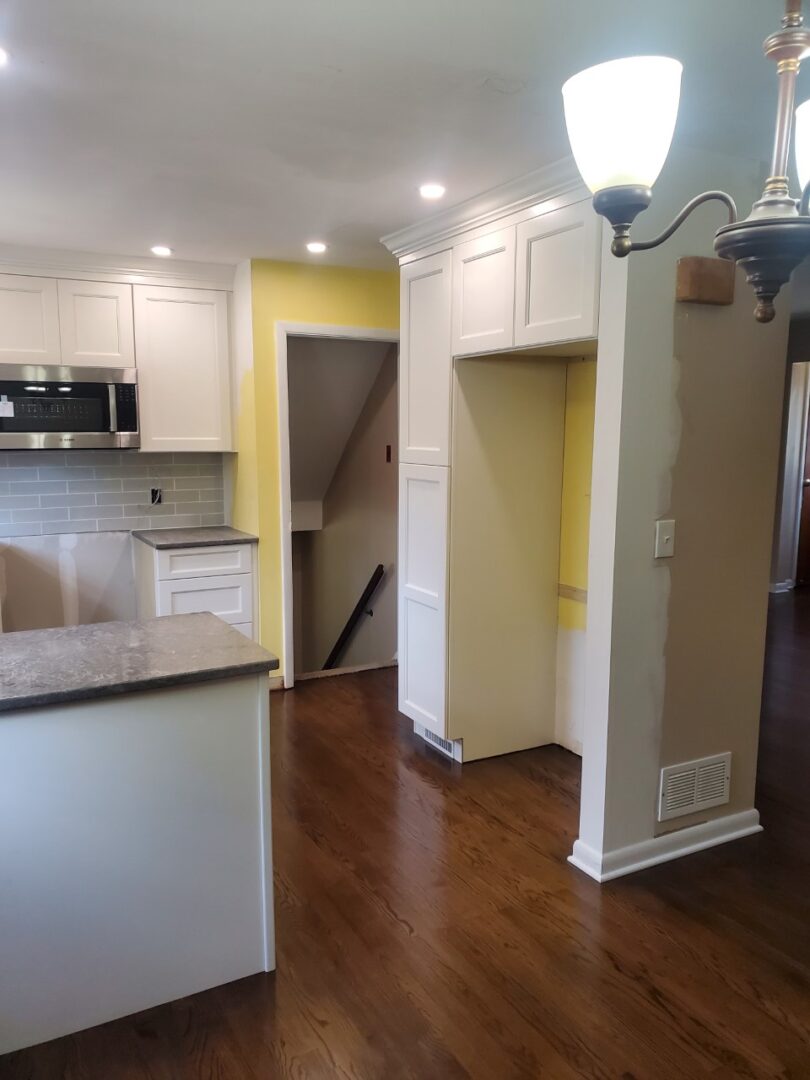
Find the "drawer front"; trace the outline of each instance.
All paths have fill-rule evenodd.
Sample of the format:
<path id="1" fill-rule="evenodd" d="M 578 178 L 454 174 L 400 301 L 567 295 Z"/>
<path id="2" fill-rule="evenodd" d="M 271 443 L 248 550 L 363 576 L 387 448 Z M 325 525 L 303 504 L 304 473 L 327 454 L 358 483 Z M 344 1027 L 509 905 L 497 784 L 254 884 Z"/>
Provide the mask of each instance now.
<path id="1" fill-rule="evenodd" d="M 252 623 L 253 584 L 251 574 L 228 575 L 160 582 L 158 587 L 159 593 L 160 615 L 172 615 L 205 612 L 211 612 L 229 623 L 237 625 Z"/>
<path id="2" fill-rule="evenodd" d="M 158 579 L 162 581 L 246 573 L 251 571 L 252 548 L 250 544 L 159 550 L 157 556 Z"/>

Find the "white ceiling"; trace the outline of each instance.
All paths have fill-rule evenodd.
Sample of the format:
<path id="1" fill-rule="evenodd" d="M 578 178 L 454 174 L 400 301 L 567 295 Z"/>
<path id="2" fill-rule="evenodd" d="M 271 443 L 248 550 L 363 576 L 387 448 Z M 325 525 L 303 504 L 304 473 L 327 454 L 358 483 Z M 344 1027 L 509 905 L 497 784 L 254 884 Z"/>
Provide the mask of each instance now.
<path id="1" fill-rule="evenodd" d="M 304 242 L 316 236 L 329 242 L 328 262 L 370 266 L 391 265 L 377 238 L 432 212 L 415 191 L 420 182 L 436 178 L 448 186 L 448 206 L 567 154 L 559 89 L 566 76 L 596 61 L 636 52 L 667 52 L 686 63 L 678 139 L 759 158 L 769 155 L 775 92 L 773 66 L 761 56 L 761 39 L 779 26 L 780 0 L 356 0 L 8 0 L 0 13 L 0 40 L 13 56 L 0 78 L 0 242 L 134 255 L 166 242 L 184 259 L 231 262 L 250 255 L 305 260 Z"/>

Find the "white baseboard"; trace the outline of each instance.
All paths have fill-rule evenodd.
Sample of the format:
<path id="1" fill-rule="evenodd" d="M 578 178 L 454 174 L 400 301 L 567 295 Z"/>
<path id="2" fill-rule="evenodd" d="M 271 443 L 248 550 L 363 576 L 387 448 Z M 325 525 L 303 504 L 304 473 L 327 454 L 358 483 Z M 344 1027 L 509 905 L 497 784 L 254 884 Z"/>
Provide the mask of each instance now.
<path id="1" fill-rule="evenodd" d="M 795 586 L 795 580 L 789 579 L 781 582 L 771 583 L 769 587 L 769 592 L 772 594 L 780 594 L 789 592 L 793 590 Z"/>
<path id="2" fill-rule="evenodd" d="M 580 840 L 576 841 L 568 861 L 600 883 L 721 844 L 763 831 L 757 810 L 752 809 L 686 828 L 602 854 Z"/>
<path id="3" fill-rule="evenodd" d="M 378 662 L 338 668 L 334 668 L 307 673 L 295 674 L 295 682 L 359 673 L 367 671 L 378 670 L 397 666 L 396 660 L 391 661 Z"/>

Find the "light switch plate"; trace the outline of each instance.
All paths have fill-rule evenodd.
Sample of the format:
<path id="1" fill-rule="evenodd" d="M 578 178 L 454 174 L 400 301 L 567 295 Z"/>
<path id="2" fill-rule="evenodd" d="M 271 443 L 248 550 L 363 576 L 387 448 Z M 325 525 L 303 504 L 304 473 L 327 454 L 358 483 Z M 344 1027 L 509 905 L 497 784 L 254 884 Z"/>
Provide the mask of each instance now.
<path id="1" fill-rule="evenodd" d="M 656 521 L 655 526 L 655 535 L 654 556 L 656 559 L 673 557 L 675 549 L 675 521 L 670 519 Z"/>

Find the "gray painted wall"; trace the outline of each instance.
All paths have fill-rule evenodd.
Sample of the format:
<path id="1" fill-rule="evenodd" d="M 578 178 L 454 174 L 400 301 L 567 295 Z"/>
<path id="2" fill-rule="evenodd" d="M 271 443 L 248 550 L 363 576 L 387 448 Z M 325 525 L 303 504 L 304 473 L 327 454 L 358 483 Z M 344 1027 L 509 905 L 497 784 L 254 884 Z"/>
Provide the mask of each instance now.
<path id="1" fill-rule="evenodd" d="M 0 610 L 4 632 L 136 618 L 131 539 L 130 532 L 105 532 L 24 537 L 0 543 Z"/>

